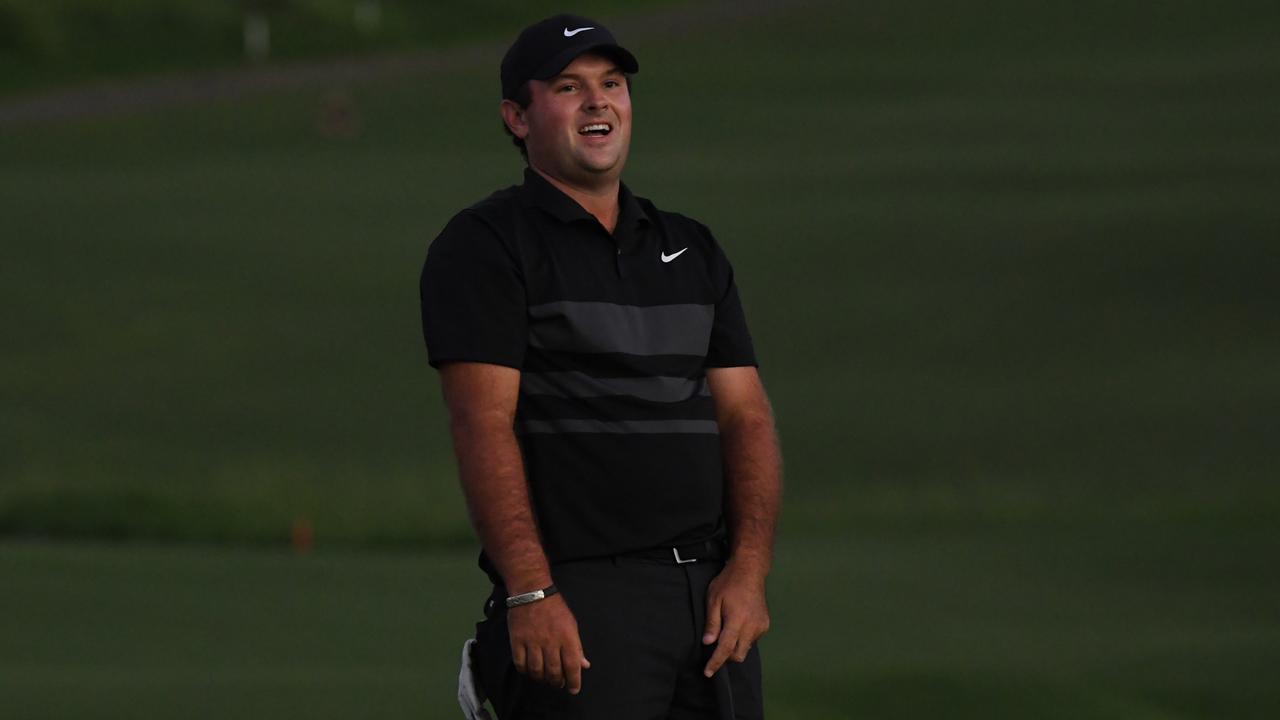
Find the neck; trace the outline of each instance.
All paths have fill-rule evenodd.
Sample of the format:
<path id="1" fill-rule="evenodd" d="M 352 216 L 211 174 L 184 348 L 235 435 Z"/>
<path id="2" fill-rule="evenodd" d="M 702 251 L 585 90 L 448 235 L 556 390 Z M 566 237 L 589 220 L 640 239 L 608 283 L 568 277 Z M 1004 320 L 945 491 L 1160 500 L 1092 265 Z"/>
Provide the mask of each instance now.
<path id="1" fill-rule="evenodd" d="M 589 213 L 595 217 L 608 232 L 612 233 L 615 229 L 620 211 L 619 199 L 620 180 L 616 177 L 596 185 L 586 187 L 571 184 L 531 165 L 531 167 L 549 182 L 573 199 Z"/>

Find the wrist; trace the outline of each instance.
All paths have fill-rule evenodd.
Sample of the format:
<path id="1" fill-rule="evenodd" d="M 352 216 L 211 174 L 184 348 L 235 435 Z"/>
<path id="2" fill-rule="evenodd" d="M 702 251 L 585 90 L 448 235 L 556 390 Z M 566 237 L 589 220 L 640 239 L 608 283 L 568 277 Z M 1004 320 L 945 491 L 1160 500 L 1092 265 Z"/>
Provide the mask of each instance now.
<path id="1" fill-rule="evenodd" d="M 734 574 L 759 583 L 763 585 L 770 570 L 770 563 L 768 559 L 757 555 L 736 553 L 726 561 L 726 570 Z"/>
<path id="2" fill-rule="evenodd" d="M 512 596 L 544 589 L 554 583 L 549 571 L 544 571 L 503 578 L 506 591 L 508 596 Z"/>
<path id="3" fill-rule="evenodd" d="M 505 603 L 507 608 L 514 608 L 539 602 L 558 593 L 558 590 L 554 584 L 550 584 L 545 587 L 531 591 L 517 594 L 507 597 Z"/>

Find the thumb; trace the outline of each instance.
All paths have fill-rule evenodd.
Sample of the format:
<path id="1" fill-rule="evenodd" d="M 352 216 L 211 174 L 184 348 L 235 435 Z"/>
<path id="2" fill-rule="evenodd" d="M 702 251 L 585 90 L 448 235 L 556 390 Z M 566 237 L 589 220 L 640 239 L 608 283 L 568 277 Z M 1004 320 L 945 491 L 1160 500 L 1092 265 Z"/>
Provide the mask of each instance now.
<path id="1" fill-rule="evenodd" d="M 718 594 L 708 599 L 707 619 L 702 642 L 707 645 L 714 643 L 718 638 L 721 626 L 721 600 Z"/>

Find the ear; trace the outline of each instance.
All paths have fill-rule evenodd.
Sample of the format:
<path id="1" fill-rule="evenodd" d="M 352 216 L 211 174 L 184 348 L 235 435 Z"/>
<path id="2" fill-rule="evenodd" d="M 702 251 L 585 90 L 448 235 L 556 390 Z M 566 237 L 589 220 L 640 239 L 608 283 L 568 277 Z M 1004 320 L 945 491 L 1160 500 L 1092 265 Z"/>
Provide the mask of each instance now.
<path id="1" fill-rule="evenodd" d="M 504 99 L 501 103 L 500 111 L 503 119 L 506 125 L 517 138 L 524 140 L 530 131 L 525 116 L 525 109 L 512 100 Z"/>

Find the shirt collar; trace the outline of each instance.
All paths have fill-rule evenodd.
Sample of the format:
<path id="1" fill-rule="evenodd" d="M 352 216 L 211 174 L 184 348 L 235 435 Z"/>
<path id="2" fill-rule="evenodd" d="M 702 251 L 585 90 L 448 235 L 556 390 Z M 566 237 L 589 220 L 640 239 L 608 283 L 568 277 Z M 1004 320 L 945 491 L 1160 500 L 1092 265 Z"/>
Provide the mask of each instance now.
<path id="1" fill-rule="evenodd" d="M 544 210 L 564 223 L 585 220 L 597 222 L 595 218 L 573 199 L 551 183 L 539 173 L 527 166 L 524 171 L 524 182 L 521 188 L 522 201 L 527 206 L 535 206 Z M 620 183 L 619 198 L 620 210 L 615 234 L 619 231 L 627 232 L 635 228 L 639 223 L 649 224 L 651 220 L 624 182 Z"/>

